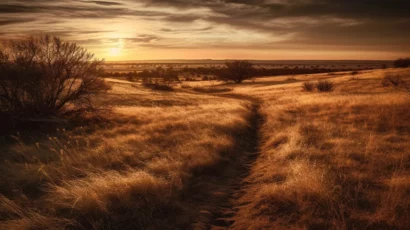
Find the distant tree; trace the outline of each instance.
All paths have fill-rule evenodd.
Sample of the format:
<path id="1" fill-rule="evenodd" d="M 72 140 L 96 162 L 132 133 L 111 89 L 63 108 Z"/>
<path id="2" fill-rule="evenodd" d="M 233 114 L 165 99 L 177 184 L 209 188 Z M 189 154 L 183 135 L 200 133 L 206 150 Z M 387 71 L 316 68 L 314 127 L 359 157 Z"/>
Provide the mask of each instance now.
<path id="1" fill-rule="evenodd" d="M 222 69 L 219 74 L 220 79 L 225 81 L 228 82 L 232 81 L 236 83 L 242 83 L 244 80 L 252 78 L 252 74 L 254 69 L 252 63 L 248 61 L 242 60 L 237 60 L 239 61 L 225 62 L 226 68 Z"/>
<path id="2" fill-rule="evenodd" d="M 393 64 L 395 68 L 405 68 L 410 66 L 410 58 L 401 58 L 396 60 L 395 60 Z"/>
<path id="3" fill-rule="evenodd" d="M 163 73 L 162 78 L 164 82 L 165 83 L 169 85 L 170 84 L 175 81 L 179 81 L 178 74 L 178 72 L 176 71 L 171 67 L 168 68 L 163 71 Z"/>
<path id="4" fill-rule="evenodd" d="M 38 117 L 59 114 L 95 110 L 92 104 L 91 97 L 101 91 L 109 88 L 101 77 L 103 71 L 101 67 L 103 61 L 95 59 L 93 54 L 87 52 L 87 50 L 72 43 L 64 42 L 57 37 L 53 37 L 46 35 L 36 37 L 30 37 L 26 39 L 13 41 L 6 43 L 0 51 L 0 112 L 11 114 L 15 117 L 28 116 L 32 117 L 34 116 Z"/>

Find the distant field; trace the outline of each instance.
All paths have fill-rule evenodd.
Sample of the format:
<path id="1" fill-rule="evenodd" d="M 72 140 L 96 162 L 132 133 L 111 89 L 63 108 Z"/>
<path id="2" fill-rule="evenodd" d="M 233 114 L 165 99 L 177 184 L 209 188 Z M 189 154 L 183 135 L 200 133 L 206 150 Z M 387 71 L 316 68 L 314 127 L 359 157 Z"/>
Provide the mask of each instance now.
<path id="1" fill-rule="evenodd" d="M 379 69 L 384 65 L 387 67 L 392 67 L 393 63 L 392 61 L 324 61 L 274 61 L 261 61 L 255 60 L 251 62 L 254 63 L 256 68 L 266 68 L 270 69 L 275 68 L 315 68 L 338 69 Z M 158 67 L 162 67 L 164 68 L 171 67 L 175 69 L 181 69 L 185 67 L 193 68 L 204 67 L 211 67 L 220 68 L 224 66 L 225 60 L 174 60 L 176 61 L 168 60 L 154 60 L 152 61 L 140 61 L 118 62 L 107 62 L 104 67 L 107 72 L 124 72 L 148 70 L 154 69 Z"/>
<path id="2" fill-rule="evenodd" d="M 175 83 L 173 92 L 157 91 L 145 88 L 138 82 L 131 82 L 124 79 L 106 78 L 107 82 L 113 86 L 111 90 L 96 97 L 95 102 L 112 110 L 100 120 L 93 116 L 63 124 L 34 126 L 32 130 L 18 130 L 0 139 L 0 229 L 58 229 L 62 228 L 91 229 L 357 229 L 408 229 L 410 221 L 410 69 L 386 69 L 382 70 L 363 70 L 353 74 L 348 72 L 287 76 L 266 76 L 239 84 L 228 84 L 218 81 L 204 81 Z M 315 84 L 320 80 L 328 80 L 336 86 L 332 92 L 302 91 L 302 84 L 309 81 Z M 108 64 L 107 69 L 139 70 L 141 64 Z M 387 73 L 400 79 L 398 86 L 382 83 Z M 364 66 L 365 61 L 337 65 Z M 319 65 L 336 65 L 337 62 L 327 62 Z M 374 62 L 367 65 L 380 65 L 385 62 Z M 218 65 L 212 62 L 205 65 Z"/>

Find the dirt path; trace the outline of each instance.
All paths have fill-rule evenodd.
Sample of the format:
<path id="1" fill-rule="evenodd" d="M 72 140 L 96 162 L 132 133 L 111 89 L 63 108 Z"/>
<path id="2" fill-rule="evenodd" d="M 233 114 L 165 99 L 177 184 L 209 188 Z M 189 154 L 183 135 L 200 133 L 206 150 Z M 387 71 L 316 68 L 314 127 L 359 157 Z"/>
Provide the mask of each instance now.
<path id="1" fill-rule="evenodd" d="M 213 172 L 197 178 L 195 184 L 190 188 L 198 192 L 194 196 L 189 198 L 189 203 L 198 205 L 196 210 L 198 210 L 190 228 L 195 229 L 226 229 L 233 224 L 232 218 L 235 214 L 236 210 L 233 201 L 240 196 L 244 178 L 249 175 L 249 171 L 258 154 L 259 138 L 259 130 L 263 121 L 259 111 L 259 102 L 252 99 L 251 115 L 249 118 L 249 128 L 235 137 L 234 156 L 228 160 L 215 167 Z"/>

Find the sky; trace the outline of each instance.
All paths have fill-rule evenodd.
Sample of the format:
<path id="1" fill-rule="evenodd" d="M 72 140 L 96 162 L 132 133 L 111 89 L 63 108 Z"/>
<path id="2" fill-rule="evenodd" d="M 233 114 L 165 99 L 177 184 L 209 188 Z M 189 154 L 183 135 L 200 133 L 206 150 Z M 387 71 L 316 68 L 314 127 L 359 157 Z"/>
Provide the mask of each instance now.
<path id="1" fill-rule="evenodd" d="M 243 59 L 278 60 L 389 60 L 410 55 L 410 0 L 226 0 L 111 0 L 101 1 L 79 0 L 0 0 L 0 40 L 19 39 L 32 35 L 47 34 L 58 36 L 67 41 L 74 42 L 86 48 L 98 57 L 110 61 L 180 59 Z"/>

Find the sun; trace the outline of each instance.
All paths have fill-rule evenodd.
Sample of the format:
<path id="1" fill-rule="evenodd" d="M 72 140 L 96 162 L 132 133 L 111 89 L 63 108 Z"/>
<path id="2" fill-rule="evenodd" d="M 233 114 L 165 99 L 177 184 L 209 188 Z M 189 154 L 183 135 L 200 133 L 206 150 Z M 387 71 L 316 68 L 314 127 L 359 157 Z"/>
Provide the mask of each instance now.
<path id="1" fill-rule="evenodd" d="M 110 56 L 119 56 L 121 52 L 121 49 L 119 48 L 110 48 L 109 51 Z"/>

